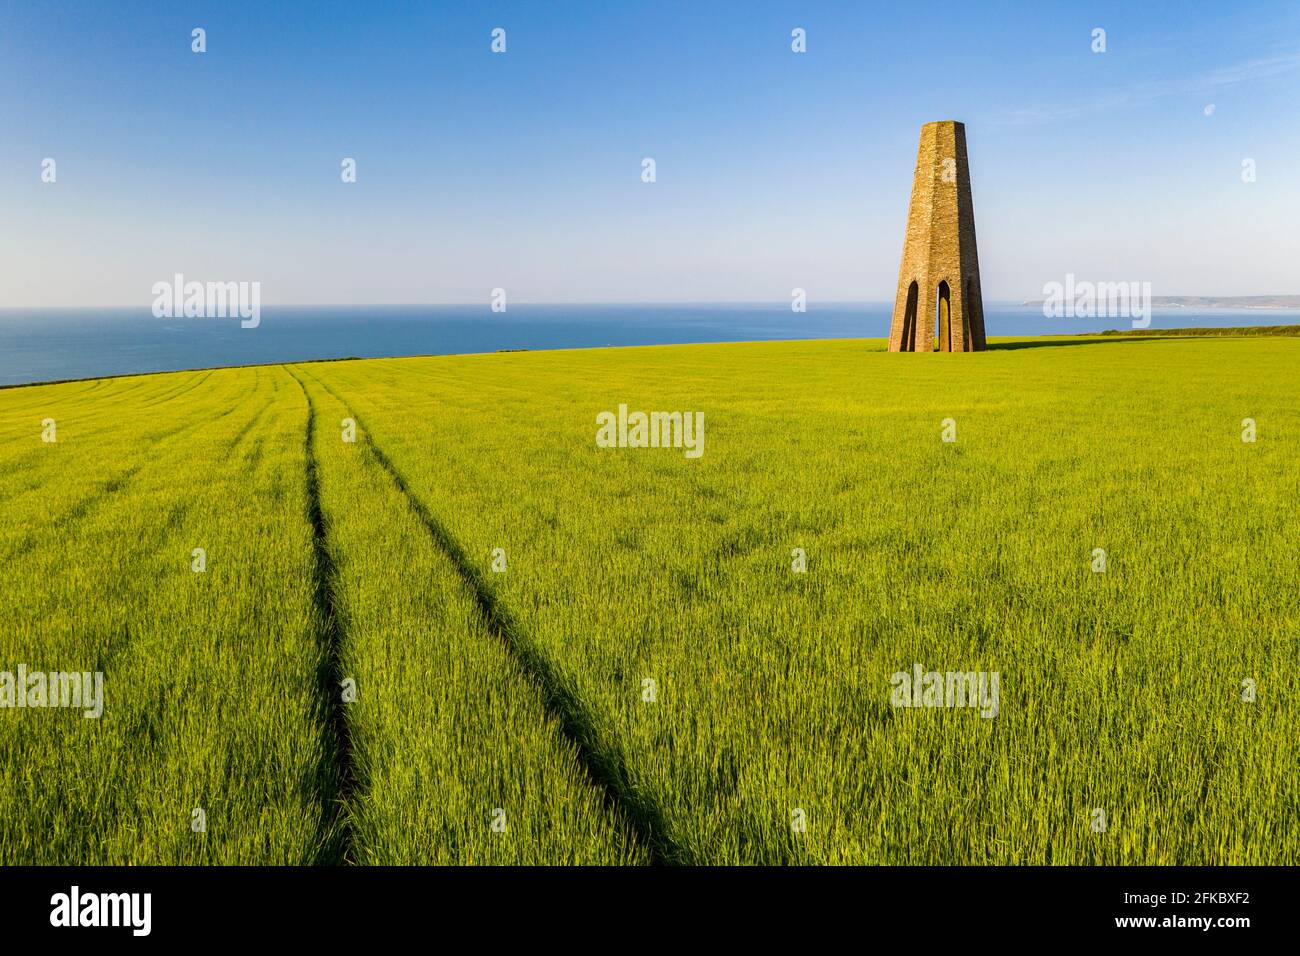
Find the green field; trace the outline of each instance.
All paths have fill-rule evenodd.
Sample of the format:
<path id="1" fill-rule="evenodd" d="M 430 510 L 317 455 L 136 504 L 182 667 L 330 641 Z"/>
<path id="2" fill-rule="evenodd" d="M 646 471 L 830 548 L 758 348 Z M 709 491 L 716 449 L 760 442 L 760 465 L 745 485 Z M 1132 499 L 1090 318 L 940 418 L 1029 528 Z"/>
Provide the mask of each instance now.
<path id="1" fill-rule="evenodd" d="M 1300 658 L 1300 339 L 1225 337 L 1003 339 L 986 354 L 888 355 L 879 341 L 734 344 L 332 362 L 142 376 L 0 390 L 0 672 L 103 672 L 103 715 L 39 706 L 0 709 L 0 863 L 870 863 L 1232 864 L 1300 862 L 1300 713 L 1293 670 Z M 629 409 L 704 413 L 705 449 L 597 447 L 597 415 Z M 996 716 L 975 707 L 895 707 L 893 674 L 926 671 L 998 675 Z"/>

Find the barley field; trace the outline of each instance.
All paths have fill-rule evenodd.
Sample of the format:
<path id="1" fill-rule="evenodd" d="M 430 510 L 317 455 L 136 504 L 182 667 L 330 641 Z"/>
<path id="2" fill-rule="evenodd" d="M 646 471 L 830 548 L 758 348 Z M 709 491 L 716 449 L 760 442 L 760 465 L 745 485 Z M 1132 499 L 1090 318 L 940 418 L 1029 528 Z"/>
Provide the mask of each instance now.
<path id="1" fill-rule="evenodd" d="M 888 354 L 880 340 L 731 344 L 346 361 L 180 373 L 0 389 L 0 672 L 103 672 L 102 716 L 0 697 L 0 863 L 895 864 L 1231 864 L 1300 862 L 1300 712 L 1292 669 L 1300 656 L 1300 339 L 1221 336 L 997 339 L 987 354 Z M 687 447 L 600 447 L 597 418 L 620 410 L 702 414 L 698 457 Z M 899 707 L 898 675 L 979 674 L 994 698 Z"/>

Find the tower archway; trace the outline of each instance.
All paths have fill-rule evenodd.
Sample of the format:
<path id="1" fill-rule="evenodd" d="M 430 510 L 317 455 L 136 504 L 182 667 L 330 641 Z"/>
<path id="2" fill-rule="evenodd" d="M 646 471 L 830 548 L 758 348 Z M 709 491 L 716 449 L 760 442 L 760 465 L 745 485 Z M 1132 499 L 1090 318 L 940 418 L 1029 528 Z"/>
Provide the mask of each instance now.
<path id="1" fill-rule="evenodd" d="M 964 295 L 961 300 L 962 330 L 963 351 L 974 351 L 974 344 L 972 334 L 972 329 L 976 320 L 973 296 L 973 280 L 967 277 Z"/>
<path id="2" fill-rule="evenodd" d="M 918 283 L 914 280 L 910 284 L 907 294 L 903 322 L 902 351 L 914 351 L 916 347 L 917 313 L 918 309 L 919 289 Z"/>
<path id="3" fill-rule="evenodd" d="M 941 281 L 938 287 L 936 298 L 935 333 L 935 350 L 945 352 L 952 352 L 951 303 L 951 292 L 947 281 Z"/>

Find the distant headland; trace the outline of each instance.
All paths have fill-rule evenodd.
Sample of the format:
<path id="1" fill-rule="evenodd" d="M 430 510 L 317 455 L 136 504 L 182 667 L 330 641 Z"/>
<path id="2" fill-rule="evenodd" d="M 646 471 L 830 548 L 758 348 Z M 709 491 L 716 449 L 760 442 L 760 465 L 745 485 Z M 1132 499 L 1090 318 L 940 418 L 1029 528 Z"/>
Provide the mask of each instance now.
<path id="1" fill-rule="evenodd" d="M 1230 296 L 1152 296 L 1151 303 L 1153 307 L 1162 308 L 1216 309 L 1270 309 L 1293 310 L 1300 309 L 1300 295 L 1282 295 Z M 1022 306 L 1042 305 L 1043 299 L 1021 301 Z"/>

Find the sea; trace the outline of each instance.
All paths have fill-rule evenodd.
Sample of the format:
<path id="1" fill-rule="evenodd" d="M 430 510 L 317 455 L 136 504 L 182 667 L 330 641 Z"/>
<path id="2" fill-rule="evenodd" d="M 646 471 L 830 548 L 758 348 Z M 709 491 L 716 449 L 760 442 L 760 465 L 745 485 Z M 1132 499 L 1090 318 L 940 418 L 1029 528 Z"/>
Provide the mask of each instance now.
<path id="1" fill-rule="evenodd" d="M 155 318 L 149 308 L 0 309 L 0 385 L 227 366 L 332 359 L 672 344 L 778 340 L 886 338 L 893 306 L 886 302 L 809 304 L 806 312 L 793 313 L 789 302 L 763 304 L 511 304 L 505 312 L 492 312 L 488 305 L 404 306 L 263 306 L 257 328 L 242 328 L 238 319 Z M 1071 334 L 1131 328 L 1129 319 L 1044 318 L 1041 305 L 988 302 L 984 311 L 988 336 Z M 1173 308 L 1153 312 L 1151 328 L 1297 324 L 1300 311 L 1251 309 L 1194 310 Z"/>

